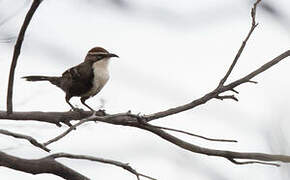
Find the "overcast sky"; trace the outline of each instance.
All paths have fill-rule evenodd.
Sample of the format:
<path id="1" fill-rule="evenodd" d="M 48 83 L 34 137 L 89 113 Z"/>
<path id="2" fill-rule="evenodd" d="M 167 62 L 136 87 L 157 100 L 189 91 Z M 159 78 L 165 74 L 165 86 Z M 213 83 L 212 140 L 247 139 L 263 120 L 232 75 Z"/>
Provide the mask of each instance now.
<path id="1" fill-rule="evenodd" d="M 151 113 L 187 103 L 202 96 L 216 87 L 228 68 L 251 25 L 250 12 L 252 1 L 205 0 L 201 1 L 181 0 L 177 1 L 159 0 L 98 0 L 49 0 L 42 3 L 34 16 L 26 34 L 16 70 L 14 92 L 14 111 L 68 111 L 69 107 L 65 102 L 63 92 L 46 82 L 29 83 L 19 77 L 29 75 L 59 75 L 68 68 L 82 62 L 88 50 L 95 46 L 101 46 L 121 57 L 111 62 L 111 79 L 101 93 L 86 102 L 96 109 L 104 102 L 105 108 L 110 114 L 131 110 L 137 113 Z M 253 79 L 259 84 L 245 84 L 238 88 L 239 93 L 239 102 L 213 100 L 195 109 L 156 121 L 154 124 L 177 128 L 209 137 L 218 138 L 235 139 L 240 141 L 236 144 L 207 142 L 178 134 L 173 134 L 192 143 L 206 147 L 239 151 L 261 152 L 290 155 L 289 148 L 289 109 L 290 101 L 289 94 L 290 88 L 289 73 L 290 63 L 286 60 Z M 173 145 L 152 134 L 134 128 L 114 126 L 101 123 L 88 123 L 50 147 L 55 152 L 65 152 L 77 154 L 85 154 L 127 162 L 139 171 L 161 180 L 194 179 L 204 180 L 215 179 L 233 179 L 237 180 L 250 179 L 287 179 L 290 165 L 284 164 L 279 168 L 260 165 L 237 166 L 221 158 L 205 156 L 188 152 Z M 239 78 L 289 49 L 290 45 L 290 0 L 265 0 L 264 8 L 259 8 L 257 14 L 258 25 L 228 81 Z M 26 12 L 30 5 L 30 1 L 2 0 L 0 4 L 0 110 L 6 109 L 6 95 L 10 62 L 12 58 L 13 46 Z M 58 160 L 90 178 L 111 180 L 120 179 L 132 180 L 137 178 L 122 169 L 98 163 L 78 160 Z M 4 129 L 33 136 L 42 142 L 52 138 L 68 128 L 43 123 L 25 122 L 1 121 L 0 125 Z M 24 158 L 38 158 L 48 155 L 25 142 L 0 135 L 1 151 Z M 35 176 L 0 167 L 0 179 L 44 179 L 55 180 L 60 178 L 50 175 L 39 175 Z M 72 103 L 84 109 L 78 98 L 73 98 Z"/>

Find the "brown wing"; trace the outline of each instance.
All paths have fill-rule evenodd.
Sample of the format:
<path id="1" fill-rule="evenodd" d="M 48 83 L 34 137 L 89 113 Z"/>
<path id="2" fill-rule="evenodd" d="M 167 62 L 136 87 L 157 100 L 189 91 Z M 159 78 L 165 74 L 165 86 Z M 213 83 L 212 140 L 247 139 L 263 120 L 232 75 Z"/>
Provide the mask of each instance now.
<path id="1" fill-rule="evenodd" d="M 94 77 L 93 70 L 90 64 L 87 64 L 90 62 L 84 62 L 76 66 L 71 68 L 66 71 L 62 74 L 63 81 L 62 88 L 65 92 L 71 96 L 80 96 L 85 93 L 89 91 L 92 87 L 93 86 L 92 81 Z"/>

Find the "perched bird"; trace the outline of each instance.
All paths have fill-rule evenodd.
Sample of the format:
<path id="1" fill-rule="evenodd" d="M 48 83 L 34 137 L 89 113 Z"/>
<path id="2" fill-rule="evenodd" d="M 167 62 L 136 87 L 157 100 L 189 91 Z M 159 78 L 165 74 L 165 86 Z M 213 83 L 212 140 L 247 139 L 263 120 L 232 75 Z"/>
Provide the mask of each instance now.
<path id="1" fill-rule="evenodd" d="M 62 89 L 66 93 L 65 99 L 72 109 L 75 110 L 77 109 L 68 101 L 72 98 L 70 97 L 78 96 L 80 97 L 81 103 L 87 107 L 92 111 L 94 110 L 84 102 L 89 98 L 94 96 L 100 92 L 109 79 L 109 73 L 108 66 L 110 58 L 114 57 L 118 57 L 117 55 L 110 53 L 102 47 L 93 47 L 87 54 L 85 58 L 84 62 L 65 71 L 60 77 L 54 76 L 29 76 L 21 77 L 29 81 L 48 81 L 53 84 Z"/>

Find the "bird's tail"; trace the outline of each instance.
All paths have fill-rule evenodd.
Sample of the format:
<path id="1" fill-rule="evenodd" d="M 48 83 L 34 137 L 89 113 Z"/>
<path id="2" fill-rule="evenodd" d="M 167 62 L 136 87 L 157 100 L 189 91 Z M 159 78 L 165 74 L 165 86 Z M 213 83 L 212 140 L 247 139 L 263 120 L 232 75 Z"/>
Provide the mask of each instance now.
<path id="1" fill-rule="evenodd" d="M 24 79 L 28 81 L 48 81 L 53 77 L 43 76 L 24 76 L 26 77 L 21 77 Z"/>
<path id="2" fill-rule="evenodd" d="M 28 81 L 48 81 L 53 84 L 57 86 L 60 86 L 61 77 L 44 76 L 43 76 L 24 76 L 26 77 L 21 77 L 24 79 Z"/>

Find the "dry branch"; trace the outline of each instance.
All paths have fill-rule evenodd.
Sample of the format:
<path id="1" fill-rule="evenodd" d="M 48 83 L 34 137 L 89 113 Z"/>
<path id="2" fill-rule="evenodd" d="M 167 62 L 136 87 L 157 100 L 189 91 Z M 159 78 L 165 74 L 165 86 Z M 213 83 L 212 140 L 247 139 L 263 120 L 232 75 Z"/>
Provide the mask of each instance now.
<path id="1" fill-rule="evenodd" d="M 21 28 L 15 45 L 10 70 L 8 86 L 7 97 L 7 113 L 10 114 L 13 112 L 13 102 L 12 104 L 13 89 L 14 77 L 17 60 L 20 54 L 21 48 L 24 38 L 26 30 L 34 14 L 41 2 L 41 0 L 33 0 L 33 2 L 27 14 L 26 15 L 24 22 Z"/>
<path id="2" fill-rule="evenodd" d="M 146 175 L 142 174 L 138 172 L 130 166 L 129 165 L 128 163 L 124 163 L 117 161 L 108 159 L 100 158 L 95 157 L 86 155 L 76 155 L 65 153 L 56 153 L 58 154 L 53 154 L 46 157 L 50 158 L 50 157 L 54 159 L 58 158 L 62 158 L 77 159 L 87 160 L 104 163 L 114 165 L 122 168 L 126 170 L 135 175 L 136 175 L 137 179 L 139 180 L 140 175 L 141 176 L 152 180 L 156 180 L 156 179 Z"/>
<path id="3" fill-rule="evenodd" d="M 50 150 L 42 144 L 40 143 L 34 138 L 30 136 L 25 135 L 17 133 L 11 132 L 7 130 L 0 129 L 0 134 L 1 134 L 14 137 L 15 138 L 25 139 L 27 140 L 33 145 L 37 147 L 42 149 L 47 152 L 50 152 Z"/>
<path id="4" fill-rule="evenodd" d="M 251 13 L 252 21 L 252 25 L 246 37 L 242 43 L 242 44 L 237 53 L 232 63 L 225 76 L 223 77 L 218 86 L 218 88 L 224 85 L 224 84 L 231 73 L 233 69 L 241 55 L 247 43 L 247 42 L 255 29 L 258 25 L 256 22 L 256 10 L 257 6 L 261 1 L 262 0 L 257 0 L 252 9 Z"/>
<path id="5" fill-rule="evenodd" d="M 115 117 L 122 116 L 129 116 L 135 118 L 137 118 L 137 120 L 140 124 L 140 118 L 142 118 L 141 116 L 135 115 L 132 114 L 127 112 L 127 113 L 116 114 L 114 115 L 99 116 L 93 115 L 81 120 L 77 123 L 68 128 L 68 129 L 59 135 L 51 139 L 44 143 L 43 142 L 43 146 L 46 146 L 57 141 L 61 139 L 71 132 L 71 131 L 76 129 L 79 126 L 87 122 L 96 121 L 94 122 L 99 121 L 106 122 L 107 119 L 111 119 Z M 214 138 L 210 138 L 203 136 L 191 133 L 181 130 L 179 130 L 171 128 L 158 126 L 152 125 L 148 123 L 145 121 L 141 121 L 141 125 L 143 123 L 148 126 L 161 129 L 177 132 L 185 134 L 196 137 L 210 141 L 225 142 L 237 142 L 236 140 L 218 139 Z"/>
<path id="6" fill-rule="evenodd" d="M 114 165 L 122 168 L 135 175 L 138 180 L 140 176 L 145 177 L 152 180 L 156 180 L 156 179 L 140 173 L 134 169 L 127 163 L 123 163 L 118 161 L 90 156 L 82 155 L 77 155 L 65 153 L 58 153 L 47 156 L 43 158 L 33 160 L 29 159 L 24 159 L 9 155 L 5 153 L 0 151 L 0 166 L 2 166 L 21 171 L 33 174 L 49 173 L 54 174 L 61 177 L 65 179 L 88 180 L 88 178 L 81 174 L 56 161 L 55 159 L 59 158 L 78 159 L 87 160 Z"/>
<path id="7" fill-rule="evenodd" d="M 210 141 L 223 142 L 239 142 L 236 140 L 222 139 L 210 138 L 203 136 L 195 134 L 181 130 L 171 128 L 160 126 L 152 125 L 148 123 L 147 124 L 152 127 L 166 130 L 170 131 L 177 132 L 188 135 L 196 137 Z"/>
<path id="8" fill-rule="evenodd" d="M 265 71 L 284 59 L 290 56 L 290 50 L 283 53 L 257 69 L 242 78 L 225 85 L 225 83 L 231 73 L 242 53 L 248 40 L 257 26 L 256 19 L 256 10 L 258 3 L 262 0 L 257 0 L 253 7 L 251 12 L 252 22 L 252 26 L 236 55 L 231 65 L 226 74 L 219 83 L 217 88 L 202 97 L 187 104 L 151 114 L 142 116 L 128 113 L 123 113 L 108 115 L 101 111 L 92 116 L 91 112 L 84 111 L 72 112 L 13 112 L 12 104 L 13 86 L 14 74 L 17 61 L 21 48 L 25 32 L 34 13 L 41 2 L 40 0 L 34 0 L 30 9 L 27 14 L 19 34 L 14 50 L 13 58 L 10 71 L 7 98 L 7 112 L 0 110 L 0 119 L 19 120 L 23 121 L 27 120 L 31 120 L 56 124 L 57 126 L 61 126 L 61 122 L 71 127 L 62 134 L 43 144 L 47 145 L 62 138 L 78 126 L 89 121 L 98 121 L 118 125 L 133 127 L 148 131 L 181 148 L 192 152 L 210 156 L 221 157 L 226 159 L 235 164 L 250 164 L 255 163 L 278 166 L 278 164 L 269 162 L 277 161 L 290 163 L 290 156 L 282 155 L 276 155 L 261 153 L 239 152 L 211 149 L 195 145 L 182 140 L 162 130 L 164 129 L 189 134 L 187 132 L 170 128 L 156 126 L 149 124 L 150 121 L 168 116 L 194 108 L 207 102 L 212 99 L 228 99 L 239 100 L 233 95 L 220 95 L 225 92 L 230 91 L 238 93 L 234 88 L 242 84 L 250 82 L 255 83 L 252 78 Z M 137 176 L 137 180 L 141 176 L 151 179 L 155 179 L 139 173 L 127 164 L 116 161 L 82 155 L 75 155 L 63 153 L 53 154 L 43 158 L 34 160 L 23 159 L 9 155 L 0 151 L 0 166 L 8 167 L 17 170 L 34 174 L 49 173 L 68 179 L 88 179 L 88 178 L 54 160 L 60 158 L 83 159 L 107 163 L 121 167 Z M 39 147 L 39 143 L 31 137 L 9 132 L 2 130 L 2 134 L 10 135 L 14 137 L 27 139 L 34 145 Z M 83 119 L 74 125 L 69 122 L 72 120 L 79 120 Z M 245 160 L 244 162 L 236 161 L 238 160 Z"/>
<path id="9" fill-rule="evenodd" d="M 164 111 L 162 111 L 148 115 L 145 116 L 148 122 L 152 120 L 158 119 L 161 118 L 175 114 L 194 108 L 200 105 L 204 104 L 208 101 L 217 97 L 218 97 L 218 95 L 227 91 L 233 91 L 238 86 L 242 84 L 247 83 L 253 78 L 259 74 L 265 71 L 278 63 L 284 59 L 290 56 L 290 50 L 287 50 L 287 51 L 278 56 L 267 63 L 263 65 L 259 68 L 250 73 L 242 78 L 238 79 L 239 80 L 234 81 L 227 85 L 224 85 L 210 92 L 202 97 L 191 102 L 187 104 L 169 109 Z"/>
<path id="10" fill-rule="evenodd" d="M 103 163 L 114 165 L 122 168 L 135 175 L 138 180 L 140 176 L 142 176 L 152 180 L 156 180 L 156 179 L 140 173 L 131 167 L 128 163 L 124 163 L 108 159 L 93 157 L 94 156 L 77 155 L 65 153 L 59 153 L 50 155 L 43 158 L 33 160 L 29 159 L 24 159 L 9 155 L 5 153 L 0 151 L 0 166 L 9 167 L 9 168 L 29 173 L 33 174 L 50 173 L 61 177 L 65 179 L 88 180 L 88 178 L 81 174 L 54 160 L 58 158 L 79 159 L 88 160 Z"/>
<path id="11" fill-rule="evenodd" d="M 16 170 L 32 174 L 37 174 L 48 173 L 67 179 L 88 180 L 89 180 L 89 178 L 66 166 L 54 160 L 53 158 L 49 157 L 32 160 L 30 159 L 24 159 L 10 155 L 0 151 L 0 166 L 7 167 Z"/>

